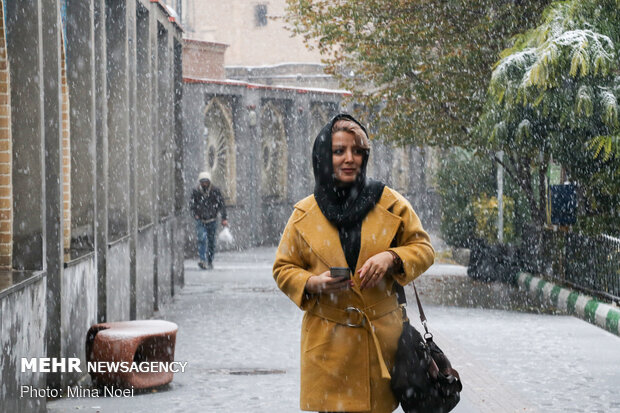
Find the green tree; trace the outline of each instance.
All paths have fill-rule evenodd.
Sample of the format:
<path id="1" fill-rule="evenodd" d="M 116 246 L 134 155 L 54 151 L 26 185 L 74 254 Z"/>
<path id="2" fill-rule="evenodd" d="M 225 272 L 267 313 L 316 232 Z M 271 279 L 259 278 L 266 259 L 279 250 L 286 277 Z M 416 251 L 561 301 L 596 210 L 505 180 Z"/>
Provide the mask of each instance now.
<path id="1" fill-rule="evenodd" d="M 473 206 L 475 201 L 483 194 L 491 194 L 495 192 L 495 172 L 493 163 L 487 158 L 479 157 L 461 148 L 456 147 L 446 151 L 442 166 L 438 171 L 437 177 L 438 181 L 438 190 L 442 200 L 441 234 L 443 239 L 450 245 L 458 247 L 470 247 L 471 242 L 476 236 L 476 219 Z"/>
<path id="2" fill-rule="evenodd" d="M 496 164 L 488 157 L 458 147 L 454 147 L 445 151 L 437 176 L 438 182 L 438 188 L 442 201 L 441 211 L 442 215 L 441 224 L 441 231 L 442 237 L 448 244 L 458 247 L 471 247 L 477 239 L 484 238 L 491 244 L 490 238 L 495 238 L 497 233 L 497 217 Z M 522 236 L 523 225 L 529 220 L 529 209 L 523 201 L 519 188 L 510 180 L 506 180 L 504 187 L 504 242 L 518 242 Z M 494 215 L 486 222 L 488 228 L 484 232 L 479 224 L 482 218 L 480 206 L 492 206 L 482 213 L 490 212 Z"/>
<path id="3" fill-rule="evenodd" d="M 403 143 L 449 147 L 453 145 L 467 146 L 471 140 L 471 131 L 484 106 L 485 94 L 493 64 L 511 36 L 527 28 L 530 21 L 537 19 L 548 1 L 462 0 L 287 0 L 287 11 L 285 19 L 293 33 L 301 35 L 309 47 L 317 47 L 323 55 L 328 71 L 340 79 L 344 87 L 353 92 L 353 99 L 367 108 L 378 108 L 366 120 L 371 121 L 379 136 Z"/>
<path id="4" fill-rule="evenodd" d="M 591 206 L 617 219 L 618 191 L 618 156 L 620 152 L 619 140 L 618 101 L 620 86 L 618 55 L 620 43 L 620 12 L 618 0 L 573 0 L 553 3 L 545 12 L 539 26 L 517 37 L 514 46 L 503 53 L 492 74 L 488 91 L 490 97 L 477 129 L 482 145 L 487 144 L 494 149 L 502 149 L 505 153 L 505 160 L 502 164 L 523 190 L 536 223 L 542 225 L 545 220 L 545 178 L 551 158 L 562 164 L 567 170 L 571 179 L 579 182 Z"/>

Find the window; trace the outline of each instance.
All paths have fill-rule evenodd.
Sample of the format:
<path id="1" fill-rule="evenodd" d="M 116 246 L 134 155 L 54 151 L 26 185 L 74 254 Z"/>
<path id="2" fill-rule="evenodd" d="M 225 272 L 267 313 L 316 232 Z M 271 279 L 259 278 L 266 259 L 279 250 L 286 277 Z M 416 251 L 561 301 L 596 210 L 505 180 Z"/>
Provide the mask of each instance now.
<path id="1" fill-rule="evenodd" d="M 258 27 L 262 27 L 267 25 L 267 5 L 265 4 L 255 5 L 255 26 Z"/>

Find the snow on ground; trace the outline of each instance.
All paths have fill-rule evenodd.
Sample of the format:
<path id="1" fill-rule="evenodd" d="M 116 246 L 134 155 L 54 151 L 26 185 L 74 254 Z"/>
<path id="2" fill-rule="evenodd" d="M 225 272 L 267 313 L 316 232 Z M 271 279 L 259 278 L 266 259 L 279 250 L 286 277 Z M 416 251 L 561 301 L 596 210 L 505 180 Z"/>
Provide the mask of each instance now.
<path id="1" fill-rule="evenodd" d="M 185 373 L 177 373 L 172 383 L 165 388 L 134 395 L 128 398 L 66 398 L 48 402 L 48 412 L 247 412 L 286 413 L 299 411 L 299 340 L 302 312 L 278 290 L 270 273 L 275 249 L 260 248 L 245 252 L 230 252 L 217 254 L 214 271 L 200 271 L 193 260 L 186 261 L 186 285 L 171 305 L 157 316 L 179 324 L 175 360 L 188 362 Z M 446 294 L 446 288 L 463 285 L 469 279 L 463 275 L 463 266 L 436 267 L 419 282 L 431 331 L 435 333 L 436 340 L 460 372 L 465 386 L 461 402 L 454 412 L 600 412 L 620 411 L 620 395 L 616 389 L 620 379 L 620 338 L 576 318 L 496 310 L 437 305 L 431 294 Z M 410 318 L 417 328 L 414 298 L 408 289 Z M 457 283 L 441 282 L 449 273 L 459 278 Z"/>

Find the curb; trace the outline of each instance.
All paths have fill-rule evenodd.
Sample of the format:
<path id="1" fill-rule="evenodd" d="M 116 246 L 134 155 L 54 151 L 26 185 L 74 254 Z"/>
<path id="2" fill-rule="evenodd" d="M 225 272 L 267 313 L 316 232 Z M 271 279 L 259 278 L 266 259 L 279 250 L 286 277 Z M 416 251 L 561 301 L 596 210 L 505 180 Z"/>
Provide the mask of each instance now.
<path id="1" fill-rule="evenodd" d="M 588 322 L 596 325 L 614 334 L 620 336 L 620 309 L 586 295 L 542 279 L 525 272 L 519 272 L 514 279 L 515 283 L 522 289 L 526 290 L 530 296 L 552 305 L 560 310 L 572 315 L 576 316 Z"/>

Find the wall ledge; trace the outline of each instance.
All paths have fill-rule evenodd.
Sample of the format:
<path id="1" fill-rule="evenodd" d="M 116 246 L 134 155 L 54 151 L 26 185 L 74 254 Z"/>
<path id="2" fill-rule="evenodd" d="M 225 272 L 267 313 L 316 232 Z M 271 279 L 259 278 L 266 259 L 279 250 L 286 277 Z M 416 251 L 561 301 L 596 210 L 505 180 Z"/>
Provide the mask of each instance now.
<path id="1" fill-rule="evenodd" d="M 64 261 L 64 268 L 67 268 L 75 266 L 79 264 L 84 261 L 87 261 L 93 259 L 95 255 L 95 254 L 94 250 L 90 252 L 86 253 L 68 261 Z"/>
<path id="2" fill-rule="evenodd" d="M 4 270 L 0 272 L 0 300 L 14 293 L 22 290 L 46 276 L 46 271 L 39 270 L 35 271 L 15 270 Z"/>

